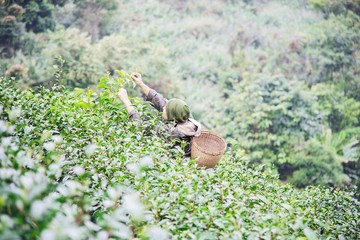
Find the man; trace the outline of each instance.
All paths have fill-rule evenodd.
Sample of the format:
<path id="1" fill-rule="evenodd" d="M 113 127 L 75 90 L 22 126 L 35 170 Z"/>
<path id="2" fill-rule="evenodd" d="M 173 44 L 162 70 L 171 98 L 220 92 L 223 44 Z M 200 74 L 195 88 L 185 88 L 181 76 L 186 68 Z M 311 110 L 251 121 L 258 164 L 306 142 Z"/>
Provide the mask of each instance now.
<path id="1" fill-rule="evenodd" d="M 146 100 L 152 102 L 154 107 L 159 111 L 162 112 L 162 116 L 168 123 L 162 126 L 158 126 L 156 129 L 159 134 L 163 136 L 162 132 L 165 131 L 171 139 L 178 139 L 186 142 L 185 150 L 185 156 L 190 156 L 191 152 L 191 141 L 194 136 L 199 136 L 202 128 L 200 123 L 192 118 L 190 110 L 188 106 L 185 102 L 181 100 L 176 98 L 168 100 L 160 94 L 146 85 L 142 80 L 140 73 L 132 73 L 131 76 L 137 86 L 139 86 L 146 97 Z M 130 117 L 134 119 L 140 120 L 140 115 L 131 104 L 131 102 L 128 97 L 126 89 L 121 88 L 118 93 L 118 95 L 128 112 Z"/>

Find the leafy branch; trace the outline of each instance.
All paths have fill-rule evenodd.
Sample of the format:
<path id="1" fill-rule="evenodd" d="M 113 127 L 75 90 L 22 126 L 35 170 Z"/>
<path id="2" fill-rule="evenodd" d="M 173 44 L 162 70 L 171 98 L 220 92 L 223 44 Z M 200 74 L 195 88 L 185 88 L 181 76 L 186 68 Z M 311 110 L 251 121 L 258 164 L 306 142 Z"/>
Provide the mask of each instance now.
<path id="1" fill-rule="evenodd" d="M 103 89 L 107 90 L 110 94 L 116 94 L 120 88 L 122 88 L 127 84 L 131 82 L 133 83 L 133 87 L 135 87 L 135 83 L 133 82 L 131 77 L 130 74 L 123 70 L 115 70 L 115 71 L 119 76 L 117 79 L 113 78 L 108 71 L 105 76 L 104 76 L 100 78 L 100 82 L 98 83 L 97 88 Z"/>
<path id="2" fill-rule="evenodd" d="M 63 56 L 59 56 L 55 58 L 56 64 L 53 66 L 55 70 L 54 78 L 54 84 L 53 86 L 54 90 L 60 87 L 63 80 L 64 71 L 64 67 L 65 61 L 62 57 Z"/>

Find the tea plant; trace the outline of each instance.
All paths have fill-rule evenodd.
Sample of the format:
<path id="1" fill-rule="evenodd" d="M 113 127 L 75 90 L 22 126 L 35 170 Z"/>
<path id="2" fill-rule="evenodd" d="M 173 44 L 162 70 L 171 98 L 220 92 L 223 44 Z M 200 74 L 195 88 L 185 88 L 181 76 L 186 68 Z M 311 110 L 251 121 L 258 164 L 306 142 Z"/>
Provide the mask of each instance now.
<path id="1" fill-rule="evenodd" d="M 209 0 L 179 1 L 154 0 L 150 1 L 106 0 L 38 1 L 0 1 L 0 73 L 10 77 L 15 77 L 22 88 L 36 88 L 40 85 L 50 87 L 54 81 L 52 65 L 57 63 L 62 67 L 56 69 L 55 83 L 62 79 L 67 88 L 94 88 L 105 69 L 110 74 L 102 78 L 99 87 L 107 88 L 110 97 L 130 79 L 123 71 L 118 79 L 115 69 L 140 68 L 147 84 L 167 96 L 183 98 L 191 107 L 193 116 L 209 129 L 215 129 L 241 149 L 246 151 L 253 163 L 277 168 L 282 180 L 291 182 L 302 188 L 311 184 L 344 187 L 358 182 L 344 162 L 334 161 L 337 154 L 346 157 L 346 149 L 339 149 L 326 160 L 334 167 L 327 167 L 321 159 L 324 151 L 306 151 L 315 139 L 323 138 L 325 128 L 329 128 L 335 136 L 355 128 L 360 129 L 360 82 L 359 78 L 360 34 L 360 0 L 342 1 L 308 0 L 238 1 Z M 79 91 L 77 103 L 79 107 L 92 109 L 96 95 Z M 359 133 L 351 133 L 348 140 L 352 152 L 359 152 Z M 347 160 L 351 166 L 360 165 L 358 153 L 356 158 Z M 307 164 L 316 160 L 315 168 L 308 168 Z M 54 56 L 62 56 L 64 62 L 54 60 Z M 128 95 L 133 96 L 141 93 L 130 91 Z M 275 80 L 279 76 L 283 76 L 281 81 Z M 90 103 L 87 94 L 91 95 Z"/>
<path id="2" fill-rule="evenodd" d="M 276 175 L 263 171 L 260 167 L 249 168 L 242 152 L 233 153 L 230 148 L 216 168 L 207 170 L 196 168 L 195 159 L 184 158 L 181 150 L 171 148 L 171 144 L 157 137 L 153 129 L 162 120 L 152 113 L 148 104 L 138 101 L 135 105 L 144 120 L 142 126 L 131 120 L 123 106 L 115 101 L 108 92 L 98 93 L 87 90 L 70 92 L 65 90 L 57 91 L 42 89 L 38 92 L 17 89 L 9 79 L 0 79 L 0 132 L 1 136 L 0 157 L 0 238 L 83 239 L 243 239 L 266 238 L 294 239 L 303 238 L 313 239 L 342 238 L 355 239 L 359 234 L 359 202 L 353 198 L 353 194 L 335 189 L 312 187 L 300 190 L 286 184 L 280 184 Z"/>
<path id="3" fill-rule="evenodd" d="M 115 72 L 120 76 L 116 79 L 115 79 L 111 76 L 109 72 L 104 76 L 103 75 L 100 79 L 100 81 L 97 85 L 97 88 L 104 89 L 110 92 L 111 93 L 115 93 L 121 88 L 122 88 L 127 84 L 131 82 L 133 83 L 133 87 L 135 83 L 132 80 L 130 74 L 123 70 L 115 70 Z"/>

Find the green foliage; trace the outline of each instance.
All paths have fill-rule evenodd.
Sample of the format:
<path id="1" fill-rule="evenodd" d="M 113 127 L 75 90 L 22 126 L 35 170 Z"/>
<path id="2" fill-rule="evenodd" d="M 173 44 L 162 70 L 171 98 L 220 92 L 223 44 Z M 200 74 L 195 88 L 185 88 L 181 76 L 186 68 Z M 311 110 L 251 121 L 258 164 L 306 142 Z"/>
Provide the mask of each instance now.
<path id="1" fill-rule="evenodd" d="M 1 19 L 1 23 L 0 28 L 1 32 L 0 33 L 2 37 L 2 43 L 1 41 L 2 47 L 9 46 L 14 46 L 18 45 L 16 44 L 20 35 L 20 30 L 19 26 L 16 25 L 16 21 L 13 21 L 16 19 L 11 19 L 10 15 L 9 17 L 5 17 Z"/>
<path id="2" fill-rule="evenodd" d="M 0 6 L 1 9 L 0 14 L 0 35 L 1 39 L 0 48 L 0 53 L 2 57 L 9 58 L 13 56 L 15 50 L 19 49 L 21 33 L 21 26 L 19 23 L 18 18 L 22 15 L 24 11 L 22 7 L 18 5 L 14 4 L 13 5 L 4 7 L 4 9 Z"/>
<path id="3" fill-rule="evenodd" d="M 310 6 L 316 9 L 320 10 L 327 16 L 331 14 L 345 14 L 349 12 L 352 12 L 358 14 L 356 15 L 360 15 L 360 1 L 358 0 L 311 0 L 308 2 L 309 6 Z"/>
<path id="4" fill-rule="evenodd" d="M 36 46 L 36 52 L 31 59 L 19 51 L 15 58 L 5 64 L 10 67 L 20 63 L 29 69 L 28 75 L 24 76 L 20 80 L 20 84 L 35 87 L 41 85 L 48 87 L 51 86 L 54 72 L 52 65 L 56 63 L 55 57 L 60 56 L 65 60 L 63 67 L 63 76 L 64 80 L 63 84 L 71 88 L 78 87 L 85 87 L 95 85 L 100 77 L 106 72 L 110 72 L 112 77 L 116 74 L 115 69 L 133 69 L 141 72 L 145 72 L 145 76 L 152 76 L 156 77 L 163 73 L 166 63 L 163 57 L 166 53 L 165 49 L 155 45 L 136 42 L 132 42 L 132 40 L 119 36 L 106 37 L 94 45 L 91 45 L 91 40 L 89 36 L 75 28 L 70 28 L 66 29 L 62 28 L 55 32 L 51 32 L 46 35 L 46 42 L 39 35 L 37 40 L 42 42 Z M 144 51 L 149 54 L 144 56 Z M 147 63 L 152 61 L 152 65 Z"/>
<path id="5" fill-rule="evenodd" d="M 86 237 L 98 238 L 102 236 L 131 239 L 136 235 L 142 234 L 145 219 L 142 210 L 142 206 L 133 190 L 129 189 L 133 180 L 131 172 L 126 167 L 146 154 L 156 152 L 154 147 L 167 145 L 157 140 L 158 144 L 150 146 L 144 144 L 148 139 L 133 145 L 133 139 L 147 138 L 138 134 L 145 132 L 128 121 L 126 111 L 117 104 L 113 104 L 107 93 L 99 97 L 91 91 L 84 93 L 90 106 L 84 104 L 84 95 L 78 92 L 72 94 L 42 90 L 38 93 L 13 89 L 6 80 L 2 78 L 1 99 L 2 118 L 15 123 L 15 127 L 8 127 L 17 132 L 14 138 L 19 147 L 8 147 L 15 150 L 15 154 L 6 149 L 5 156 L 15 162 L 4 166 L 8 161 L 2 157 L 2 167 L 7 182 L 1 181 L 2 214 L 6 215 L 1 221 L 1 237 L 42 238 L 46 239 L 55 235 L 64 238 L 76 239 Z M 30 150 L 26 157 L 18 154 L 22 147 Z M 12 171 L 16 171 L 14 177 L 6 177 Z M 9 124 L 2 120 L 2 127 Z M 122 207 L 118 207 L 122 196 Z M 15 105 L 21 108 L 12 109 Z M 18 188 L 25 193 L 20 194 Z M 35 229 L 30 227 L 36 225 Z"/>
<path id="6" fill-rule="evenodd" d="M 355 15 L 342 15 L 338 16 L 330 15 L 328 19 L 317 24 L 314 24 L 310 30 L 310 34 L 314 36 L 313 40 L 305 45 L 305 51 L 311 65 L 309 69 L 312 76 L 308 78 L 307 82 L 311 84 L 315 82 L 324 82 L 331 81 L 337 84 L 341 84 L 342 88 L 346 94 L 346 95 L 359 100 L 358 95 L 359 86 L 358 69 L 359 69 L 358 54 L 360 50 L 360 33 L 359 29 L 360 23 L 360 17 Z"/>
<path id="7" fill-rule="evenodd" d="M 108 10 L 116 9 L 118 5 L 116 1 L 112 0 L 74 0 L 74 2 L 80 9 L 83 8 L 87 7 L 89 5 L 95 5 L 101 8 Z"/>
<path id="8" fill-rule="evenodd" d="M 298 190 L 287 184 L 280 184 L 275 175 L 262 172 L 260 168 L 250 169 L 243 160 L 229 151 L 216 168 L 208 170 L 195 168 L 195 159 L 183 159 L 182 152 L 175 149 L 153 134 L 154 123 L 159 121 L 155 115 L 149 115 L 149 106 L 141 101 L 136 107 L 144 118 L 150 118 L 140 127 L 129 118 L 125 109 L 105 92 L 101 94 L 86 90 L 70 92 L 54 91 L 42 89 L 38 92 L 18 90 L 8 79 L 0 78 L 0 132 L 1 136 L 0 161 L 0 238 L 38 238 L 99 239 L 103 238 L 126 239 L 196 239 L 311 238 L 355 238 L 360 234 L 358 229 L 360 206 L 350 193 L 334 189 L 311 187 L 304 190 Z"/>
<path id="9" fill-rule="evenodd" d="M 311 93 L 317 97 L 317 103 L 322 112 L 327 115 L 327 122 L 331 129 L 335 132 L 339 132 L 348 128 L 355 126 L 359 126 L 360 107 L 360 103 L 354 99 L 348 97 L 334 85 L 326 84 L 318 84 L 311 87 Z"/>
<path id="10" fill-rule="evenodd" d="M 97 88 L 104 89 L 110 92 L 110 93 L 114 93 L 118 92 L 119 89 L 125 87 L 123 86 L 127 83 L 133 82 L 134 83 L 129 73 L 119 70 L 115 70 L 115 71 L 119 76 L 115 81 L 115 79 L 111 77 L 109 73 L 105 74 L 107 75 L 100 78 L 100 80 L 99 85 L 98 83 Z"/>
<path id="11" fill-rule="evenodd" d="M 305 166 L 311 161 L 322 158 L 321 154 L 331 152 L 331 157 L 326 158 L 330 165 L 339 166 L 338 158 L 347 159 L 348 166 L 342 169 L 352 179 L 351 183 L 338 179 L 345 179 L 337 166 L 334 171 L 319 163 L 315 164 L 321 172 L 327 172 L 332 180 L 304 179 L 305 182 L 319 184 L 354 185 L 355 174 L 345 169 L 352 169 L 359 146 L 354 143 L 359 137 L 360 43 L 359 8 L 358 0 L 348 1 L 321 0 L 301 1 L 232 1 L 213 0 L 211 4 L 206 0 L 190 1 L 146 1 L 78 0 L 74 1 L 23 1 L 22 9 L 32 6 L 27 16 L 40 28 L 50 26 L 52 15 L 56 13 L 57 26 L 54 31 L 35 33 L 25 31 L 17 32 L 15 27 L 21 27 L 21 9 L 17 7 L 4 8 L 1 14 L 15 16 L 15 26 L 3 30 L 10 34 L 3 52 L 5 57 L 0 59 L 0 69 L 3 75 L 16 78 L 19 87 L 36 89 L 39 85 L 51 88 L 54 83 L 54 71 L 62 80 L 62 84 L 71 89 L 89 87 L 93 89 L 104 73 L 109 72 L 108 80 L 117 79 L 116 69 L 128 69 L 141 73 L 145 82 L 166 96 L 182 98 L 189 104 L 194 115 L 205 127 L 222 133 L 239 152 L 245 152 L 252 163 L 264 164 L 279 171 L 281 180 L 291 180 L 295 171 L 303 171 L 311 178 Z M 330 148 L 324 137 L 330 129 L 334 139 L 344 135 L 341 147 Z M 93 106 L 86 92 L 78 91 L 84 99 L 77 104 L 90 110 Z M 53 68 L 56 56 L 62 56 L 64 61 L 62 68 Z M 324 148 L 310 151 L 310 141 Z M 43 9 L 46 16 L 37 13 L 37 8 Z M 136 93 L 131 89 L 130 96 Z M 328 149 L 336 149 L 336 153 Z"/>
<path id="12" fill-rule="evenodd" d="M 236 144 L 245 150 L 251 160 L 265 163 L 269 166 L 284 163 L 288 161 L 294 143 L 301 139 L 307 139 L 318 134 L 321 134 L 326 125 L 323 114 L 316 108 L 312 106 L 312 102 L 316 101 L 310 94 L 306 92 L 305 86 L 300 82 L 288 80 L 280 76 L 276 76 L 272 78 L 265 76 L 256 80 L 245 80 L 239 83 L 235 88 L 239 95 L 232 95 L 228 102 L 228 111 L 230 118 L 227 124 L 231 126 L 229 136 L 238 136 L 239 140 Z"/>
<path id="13" fill-rule="evenodd" d="M 89 33 L 93 41 L 97 41 L 98 40 L 107 34 L 104 27 L 108 21 L 112 16 L 118 7 L 118 1 L 114 0 L 75 0 L 74 3 L 76 5 L 76 9 L 74 11 L 74 15 L 76 19 L 74 25 L 83 31 Z"/>
<path id="14" fill-rule="evenodd" d="M 245 79 L 234 87 L 237 92 L 242 92 L 238 95 L 231 95 L 228 101 L 228 135 L 232 137 L 236 136 L 238 141 L 231 141 L 234 147 L 243 149 L 252 163 L 259 163 L 266 164 L 268 168 L 277 168 L 281 179 L 288 180 L 300 188 L 309 185 L 322 185 L 343 186 L 349 184 L 350 178 L 344 172 L 342 163 L 350 161 L 357 161 L 356 147 L 350 147 L 360 135 L 359 121 L 358 119 L 360 106 L 358 102 L 353 99 L 345 97 L 344 94 L 329 85 L 321 84 L 315 86 L 309 91 L 305 85 L 300 82 L 277 76 L 270 78 L 262 76 L 258 79 Z"/>
<path id="15" fill-rule="evenodd" d="M 309 185 L 318 185 L 325 184 L 333 186 L 340 186 L 344 184 L 349 185 L 351 178 L 354 183 L 358 180 L 358 176 L 354 175 L 344 173 L 344 165 L 350 162 L 355 163 L 358 161 L 359 157 L 356 146 L 358 141 L 354 136 L 360 136 L 360 128 L 355 128 L 342 131 L 340 133 L 332 134 L 330 130 L 329 130 L 321 137 L 311 139 L 303 144 L 298 144 L 295 149 L 295 155 L 290 159 L 294 165 L 296 170 L 293 172 L 293 177 L 289 180 L 299 187 L 303 187 Z"/>
<path id="16" fill-rule="evenodd" d="M 47 1 L 42 0 L 40 1 L 21 1 L 21 5 L 25 11 L 22 17 L 22 22 L 24 22 L 27 31 L 32 31 L 36 33 L 43 32 L 49 29 L 54 31 L 56 24 L 54 17 L 54 11 L 56 6 L 63 6 L 66 2 L 66 0 L 58 1 Z"/>
<path id="17" fill-rule="evenodd" d="M 304 187 L 310 185 L 319 185 L 323 184 L 332 185 L 341 185 L 345 181 L 350 181 L 349 177 L 343 173 L 343 169 L 341 163 L 337 157 L 336 150 L 332 148 L 332 146 L 324 145 L 324 143 L 315 139 L 311 139 L 304 144 L 304 149 L 298 149 L 299 153 L 293 158 L 294 166 L 298 169 L 294 171 L 291 181 L 298 187 Z"/>
<path id="18" fill-rule="evenodd" d="M 64 72 L 64 68 L 65 60 L 60 56 L 56 58 L 58 64 L 54 65 L 55 71 L 56 69 L 54 76 L 55 80 L 53 85 L 56 86 L 61 86 L 62 84 Z"/>
<path id="19" fill-rule="evenodd" d="M 26 43 L 30 40 L 23 36 L 26 35 L 26 31 L 37 33 L 43 32 L 47 30 L 55 30 L 56 22 L 54 16 L 54 11 L 56 6 L 63 6 L 68 0 L 56 1 L 30 1 L 27 0 L 23 1 L 2 1 L 0 8 L 0 36 L 2 40 L 0 46 L 1 47 L 0 51 L 2 55 L 7 58 L 14 57 L 14 50 L 26 49 Z M 26 26 L 24 30 L 23 24 Z"/>

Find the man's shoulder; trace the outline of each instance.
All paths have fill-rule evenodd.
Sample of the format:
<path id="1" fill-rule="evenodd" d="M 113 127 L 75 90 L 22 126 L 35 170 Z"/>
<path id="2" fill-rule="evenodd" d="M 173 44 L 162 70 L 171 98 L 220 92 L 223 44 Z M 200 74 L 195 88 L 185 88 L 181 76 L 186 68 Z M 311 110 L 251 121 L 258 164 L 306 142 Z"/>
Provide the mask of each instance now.
<path id="1" fill-rule="evenodd" d="M 193 136 L 197 134 L 200 130 L 198 128 L 202 126 L 197 125 L 194 121 L 188 120 L 182 123 L 178 123 L 175 128 L 178 132 L 186 136 Z"/>

